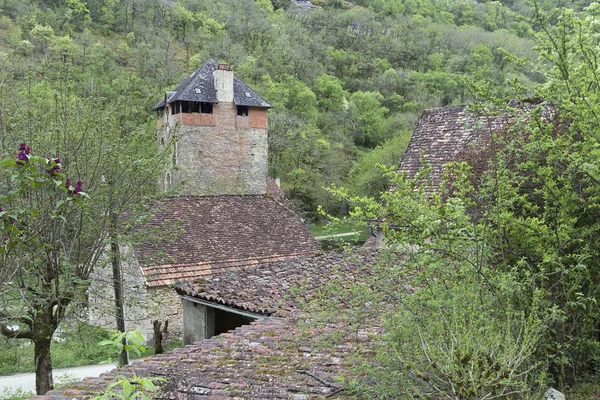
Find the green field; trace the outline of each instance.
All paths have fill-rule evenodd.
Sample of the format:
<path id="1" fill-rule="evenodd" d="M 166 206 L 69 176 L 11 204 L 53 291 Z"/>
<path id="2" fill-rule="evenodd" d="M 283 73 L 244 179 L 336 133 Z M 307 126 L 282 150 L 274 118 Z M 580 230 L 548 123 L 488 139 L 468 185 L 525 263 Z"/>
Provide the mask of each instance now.
<path id="1" fill-rule="evenodd" d="M 335 240 L 355 242 L 363 242 L 367 240 L 369 236 L 368 227 L 364 222 L 356 221 L 346 221 L 342 222 L 328 222 L 309 225 L 309 229 L 312 235 L 320 240 Z M 354 235 L 336 237 L 335 235 L 346 234 L 355 232 Z"/>

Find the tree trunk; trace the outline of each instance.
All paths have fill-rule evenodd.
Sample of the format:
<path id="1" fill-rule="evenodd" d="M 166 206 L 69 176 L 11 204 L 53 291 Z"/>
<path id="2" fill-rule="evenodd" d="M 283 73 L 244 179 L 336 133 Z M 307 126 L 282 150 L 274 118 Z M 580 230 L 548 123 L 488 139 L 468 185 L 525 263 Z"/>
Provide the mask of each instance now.
<path id="1" fill-rule="evenodd" d="M 153 323 L 154 333 L 154 340 L 155 354 L 161 354 L 164 352 L 162 344 L 162 340 L 161 323 L 157 320 L 156 319 Z"/>
<path id="2" fill-rule="evenodd" d="M 37 338 L 33 340 L 34 342 L 35 369 L 36 377 L 36 395 L 43 395 L 53 389 L 53 385 L 52 366 L 50 349 L 51 343 L 51 336 L 49 337 Z"/>
<path id="3" fill-rule="evenodd" d="M 122 273 L 121 266 L 120 251 L 118 241 L 116 234 L 111 233 L 111 254 L 113 274 L 113 284 L 115 299 L 115 313 L 117 330 L 124 333 L 126 329 L 125 322 L 125 318 L 123 294 Z M 119 366 L 129 365 L 129 361 L 128 352 L 124 349 L 119 355 Z M 124 341 L 123 345 L 126 346 L 126 340 L 124 337 L 123 341 Z"/>

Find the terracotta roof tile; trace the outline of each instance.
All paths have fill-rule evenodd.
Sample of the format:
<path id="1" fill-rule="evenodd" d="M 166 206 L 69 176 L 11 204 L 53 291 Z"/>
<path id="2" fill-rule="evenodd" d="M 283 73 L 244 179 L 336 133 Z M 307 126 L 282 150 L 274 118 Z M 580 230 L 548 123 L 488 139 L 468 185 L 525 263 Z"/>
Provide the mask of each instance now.
<path id="1" fill-rule="evenodd" d="M 280 262 L 276 262 L 258 266 L 247 270 L 235 272 L 215 277 L 177 283 L 176 290 L 181 295 L 185 295 L 243 310 L 266 315 L 284 315 L 291 310 L 298 310 L 298 301 L 307 301 L 312 297 L 317 289 L 342 276 L 349 282 L 369 274 L 371 270 L 363 266 L 375 262 L 377 252 L 365 250 L 356 253 L 350 259 L 340 252 L 330 252 L 318 255 L 301 257 Z M 301 297 L 290 296 L 290 288 L 300 288 Z"/>
<path id="2" fill-rule="evenodd" d="M 497 111 L 486 114 L 476 114 L 468 110 L 468 106 L 455 106 L 429 109 L 424 111 L 421 116 L 398 168 L 399 172 L 406 171 L 409 178 L 414 177 L 422 167 L 421 158 L 421 152 L 432 168 L 432 178 L 433 188 L 438 187 L 441 181 L 444 165 L 455 160 L 460 155 L 476 145 L 481 138 L 493 132 L 500 132 L 513 122 L 518 114 L 529 113 L 540 105 L 538 104 L 518 104 L 510 103 L 514 108 L 509 111 Z M 544 106 L 546 110 L 550 110 L 548 106 Z"/>
<path id="3" fill-rule="evenodd" d="M 377 254 L 372 251 L 360 251 L 348 257 L 335 253 L 260 266 L 251 270 L 238 272 L 189 286 L 190 290 L 204 289 L 203 296 L 225 290 L 228 296 L 235 294 L 234 306 L 246 302 L 254 307 L 258 304 L 284 304 L 287 312 L 280 311 L 276 317 L 263 318 L 224 334 L 164 354 L 152 356 L 136 364 L 72 384 L 45 396 L 36 396 L 37 400 L 45 400 L 55 396 L 61 400 L 69 398 L 85 399 L 102 390 L 118 375 L 164 377 L 165 381 L 155 399 L 291 399 L 300 400 L 344 397 L 341 384 L 336 380 L 350 371 L 353 361 L 347 356 L 360 346 L 362 353 L 367 351 L 373 337 L 381 331 L 376 327 L 360 328 L 352 327 L 352 335 L 339 337 L 344 327 L 336 323 L 298 325 L 299 321 L 309 318 L 301 312 L 297 303 L 311 298 L 319 287 L 325 285 L 337 276 L 340 282 L 351 282 L 372 277 L 371 262 L 376 262 Z M 232 282 L 236 279 L 248 279 L 244 293 L 233 293 L 234 289 L 226 289 L 223 284 Z M 338 341 L 322 346 L 323 341 L 336 333 Z M 290 296 L 290 287 L 304 288 L 296 292 L 298 296 Z"/>
<path id="4" fill-rule="evenodd" d="M 262 195 L 245 195 L 243 196 L 211 196 L 203 197 L 189 196 L 168 198 L 154 204 L 155 214 L 139 229 L 149 231 L 153 229 L 166 232 L 169 237 L 156 241 L 149 241 L 135 246 L 135 251 L 148 286 L 153 287 L 168 285 L 177 281 L 215 275 L 248 268 L 257 265 L 315 253 L 319 248 L 307 228 L 295 214 L 274 200 Z"/>

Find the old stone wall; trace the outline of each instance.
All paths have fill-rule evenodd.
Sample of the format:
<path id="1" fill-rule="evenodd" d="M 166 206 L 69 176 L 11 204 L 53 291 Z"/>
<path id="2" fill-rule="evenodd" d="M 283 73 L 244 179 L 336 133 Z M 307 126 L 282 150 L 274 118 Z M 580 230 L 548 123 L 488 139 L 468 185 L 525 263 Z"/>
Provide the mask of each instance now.
<path id="1" fill-rule="evenodd" d="M 268 151 L 267 130 L 258 128 L 240 129 L 236 128 L 236 106 L 232 103 L 219 103 L 214 105 L 214 126 L 176 126 L 176 133 L 181 136 L 177 144 L 176 164 L 170 172 L 172 186 L 185 182 L 181 195 L 237 194 L 266 194 L 268 167 Z M 250 126 L 266 124 L 266 113 L 254 112 L 256 116 L 253 124 L 253 109 L 250 114 Z"/>
<path id="2" fill-rule="evenodd" d="M 183 333 L 183 316 L 181 301 L 175 290 L 169 287 L 147 289 L 138 261 L 134 258 L 131 246 L 122 246 L 122 255 L 123 285 L 125 296 L 126 329 L 139 331 L 147 341 L 153 342 L 153 329 L 152 322 L 157 319 L 162 322 L 168 319 L 169 323 L 168 333 L 170 338 L 180 338 Z M 90 324 L 102 326 L 108 329 L 116 329 L 112 267 L 107 256 L 94 271 L 90 279 L 92 283 L 88 291 L 88 319 Z"/>

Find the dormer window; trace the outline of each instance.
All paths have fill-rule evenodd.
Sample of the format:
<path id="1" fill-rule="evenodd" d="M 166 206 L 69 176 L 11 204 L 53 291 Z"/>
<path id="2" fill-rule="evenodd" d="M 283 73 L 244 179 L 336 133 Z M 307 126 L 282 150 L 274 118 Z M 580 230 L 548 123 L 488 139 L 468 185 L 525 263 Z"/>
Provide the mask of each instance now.
<path id="1" fill-rule="evenodd" d="M 237 106 L 237 115 L 240 116 L 247 117 L 249 114 L 249 107 L 247 106 Z"/>

